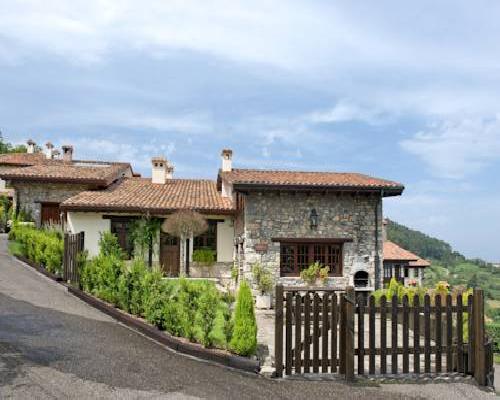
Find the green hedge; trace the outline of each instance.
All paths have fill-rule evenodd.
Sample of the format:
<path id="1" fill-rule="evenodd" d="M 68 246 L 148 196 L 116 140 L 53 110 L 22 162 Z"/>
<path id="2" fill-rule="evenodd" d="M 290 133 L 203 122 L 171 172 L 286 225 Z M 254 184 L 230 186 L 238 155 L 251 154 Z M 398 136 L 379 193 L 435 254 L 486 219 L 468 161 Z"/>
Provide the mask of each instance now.
<path id="1" fill-rule="evenodd" d="M 81 273 L 81 285 L 84 290 L 132 314 L 142 317 L 159 328 L 177 336 L 184 337 L 208 347 L 229 348 L 228 343 L 232 335 L 232 326 L 229 297 L 224 297 L 216 288 L 213 282 L 203 280 L 175 279 L 163 279 L 161 273 L 149 269 L 142 260 L 137 259 L 128 264 L 122 259 L 114 241 L 106 234 L 101 238 L 99 255 L 86 262 Z"/>
<path id="2" fill-rule="evenodd" d="M 51 273 L 62 274 L 62 267 L 64 247 L 62 232 L 54 229 L 38 229 L 33 226 L 16 223 L 12 228 L 9 234 L 9 239 L 18 244 L 10 247 L 15 249 L 16 255 L 22 255 L 34 262 L 44 267 Z"/>
<path id="3" fill-rule="evenodd" d="M 493 340 L 493 351 L 496 353 L 500 353 L 500 323 L 490 323 L 486 325 L 486 332 L 489 337 Z"/>

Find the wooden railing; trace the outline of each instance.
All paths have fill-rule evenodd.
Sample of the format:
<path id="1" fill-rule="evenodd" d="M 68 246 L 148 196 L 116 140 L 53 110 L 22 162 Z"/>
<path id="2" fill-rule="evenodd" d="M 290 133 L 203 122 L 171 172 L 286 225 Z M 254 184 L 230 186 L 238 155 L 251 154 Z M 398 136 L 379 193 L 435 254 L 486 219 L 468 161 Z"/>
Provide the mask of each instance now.
<path id="1" fill-rule="evenodd" d="M 375 298 L 371 296 L 366 304 L 363 296 L 356 297 L 352 286 L 344 292 L 322 288 L 313 289 L 306 287 L 285 287 L 278 285 L 276 291 L 275 362 L 277 376 L 307 373 L 339 373 L 352 380 L 356 374 L 361 375 L 435 374 L 448 373 L 472 374 L 481 385 L 485 385 L 490 381 L 492 368 L 484 331 L 484 300 L 482 290 L 476 289 L 466 302 L 460 295 L 456 297 L 435 295 L 431 304 L 431 296 L 424 296 L 423 305 L 418 295 L 411 299 L 404 295 L 400 303 L 396 295 L 391 300 L 382 295 L 379 304 L 375 304 Z"/>

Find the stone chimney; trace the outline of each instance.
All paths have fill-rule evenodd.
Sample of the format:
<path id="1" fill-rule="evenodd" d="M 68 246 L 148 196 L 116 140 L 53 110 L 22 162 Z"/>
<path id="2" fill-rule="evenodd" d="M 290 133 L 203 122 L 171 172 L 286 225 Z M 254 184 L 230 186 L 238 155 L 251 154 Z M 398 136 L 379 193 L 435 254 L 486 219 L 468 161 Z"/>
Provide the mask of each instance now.
<path id="1" fill-rule="evenodd" d="M 33 154 L 35 153 L 36 143 L 31 139 L 30 138 L 27 142 L 27 153 L 29 154 Z"/>
<path id="2" fill-rule="evenodd" d="M 222 172 L 228 172 L 232 171 L 232 155 L 233 153 L 231 149 L 223 149 L 221 154 L 222 160 Z"/>
<path id="3" fill-rule="evenodd" d="M 63 161 L 68 161 L 68 162 L 72 161 L 73 155 L 73 146 L 69 145 L 63 145 L 62 147 L 63 157 Z"/>
<path id="4" fill-rule="evenodd" d="M 163 157 L 152 157 L 152 184 L 165 184 L 167 177 L 167 169 L 169 168 L 167 160 Z M 172 174 L 173 172 L 173 166 L 172 168 Z"/>
<path id="5" fill-rule="evenodd" d="M 54 157 L 54 146 L 51 142 L 47 142 L 45 146 L 46 146 L 45 154 L 47 159 L 53 159 Z"/>
<path id="6" fill-rule="evenodd" d="M 52 152 L 52 158 L 55 159 L 59 159 L 60 157 L 59 158 L 60 154 L 60 151 L 58 149 L 54 149 Z"/>

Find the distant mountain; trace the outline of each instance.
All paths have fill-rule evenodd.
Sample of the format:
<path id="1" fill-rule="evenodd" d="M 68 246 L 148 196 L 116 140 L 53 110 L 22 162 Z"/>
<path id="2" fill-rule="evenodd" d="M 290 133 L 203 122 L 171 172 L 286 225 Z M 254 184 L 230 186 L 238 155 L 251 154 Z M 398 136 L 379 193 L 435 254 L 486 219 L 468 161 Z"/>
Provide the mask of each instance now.
<path id="1" fill-rule="evenodd" d="M 430 236 L 416 230 L 414 230 L 390 220 L 387 220 L 387 238 L 391 241 L 423 258 L 437 260 L 444 264 L 453 263 L 466 260 L 466 258 L 460 253 L 453 250 L 450 244 L 444 241 Z"/>

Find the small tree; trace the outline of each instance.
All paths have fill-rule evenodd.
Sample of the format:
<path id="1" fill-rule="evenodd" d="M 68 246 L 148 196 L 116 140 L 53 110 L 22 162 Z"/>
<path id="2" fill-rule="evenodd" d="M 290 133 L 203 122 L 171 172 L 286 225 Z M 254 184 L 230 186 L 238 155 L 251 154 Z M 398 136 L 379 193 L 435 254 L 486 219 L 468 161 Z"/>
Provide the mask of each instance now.
<path id="1" fill-rule="evenodd" d="M 147 251 L 148 257 L 148 265 L 151 269 L 152 266 L 153 250 L 159 239 L 159 233 L 161 225 L 160 219 L 151 217 L 148 215 L 133 222 L 130 238 L 131 241 L 137 249 L 142 260 L 144 260 Z"/>
<path id="2" fill-rule="evenodd" d="M 165 226 L 165 231 L 173 236 L 180 238 L 181 241 L 184 241 L 186 250 L 188 248 L 187 241 L 191 236 L 197 236 L 208 230 L 208 225 L 205 218 L 200 214 L 191 210 L 181 210 L 171 215 L 167 220 Z"/>
<path id="3" fill-rule="evenodd" d="M 248 356 L 255 353 L 257 345 L 257 329 L 253 299 L 250 288 L 247 282 L 243 281 L 240 286 L 238 294 L 234 318 L 234 327 L 230 345 L 231 350 L 240 355 Z"/>

